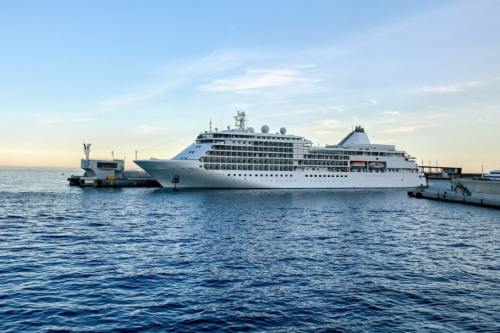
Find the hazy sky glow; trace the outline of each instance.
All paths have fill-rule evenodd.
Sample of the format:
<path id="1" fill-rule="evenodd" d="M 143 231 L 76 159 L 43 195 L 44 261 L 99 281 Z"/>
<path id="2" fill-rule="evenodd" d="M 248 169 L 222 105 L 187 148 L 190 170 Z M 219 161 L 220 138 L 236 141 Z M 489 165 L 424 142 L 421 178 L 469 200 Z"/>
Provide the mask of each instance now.
<path id="1" fill-rule="evenodd" d="M 321 145 L 338 143 L 350 130 L 352 125 L 363 125 L 374 143 L 394 143 L 425 164 L 459 166 L 471 173 L 500 167 L 500 47 L 500 1 L 399 1 L 288 1 L 140 1 L 4 1 L 0 5 L 0 166 L 50 166 L 79 167 L 82 141 L 93 143 L 92 157 L 126 157 L 128 169 L 133 167 L 134 150 L 140 150 L 139 158 L 170 158 L 191 143 L 199 131 L 207 129 L 211 117 L 215 128 L 234 124 L 231 118 L 237 110 L 245 110 L 249 116 L 249 125 L 257 129 L 266 123 L 274 133 L 284 126 L 293 134 L 302 135 Z"/>

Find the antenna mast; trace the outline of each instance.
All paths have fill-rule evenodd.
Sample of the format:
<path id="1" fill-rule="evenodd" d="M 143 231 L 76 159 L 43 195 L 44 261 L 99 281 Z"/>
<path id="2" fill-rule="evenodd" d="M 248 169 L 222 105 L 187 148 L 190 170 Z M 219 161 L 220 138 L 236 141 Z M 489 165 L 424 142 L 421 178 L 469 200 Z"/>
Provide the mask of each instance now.
<path id="1" fill-rule="evenodd" d="M 83 143 L 84 149 L 83 148 L 84 152 L 84 153 L 86 157 L 87 162 L 89 159 L 90 149 L 91 145 L 90 143 L 88 144 Z"/>
<path id="2" fill-rule="evenodd" d="M 234 116 L 235 120 L 235 126 L 240 130 L 245 130 L 246 128 L 246 115 L 244 111 L 237 111 L 237 116 Z"/>

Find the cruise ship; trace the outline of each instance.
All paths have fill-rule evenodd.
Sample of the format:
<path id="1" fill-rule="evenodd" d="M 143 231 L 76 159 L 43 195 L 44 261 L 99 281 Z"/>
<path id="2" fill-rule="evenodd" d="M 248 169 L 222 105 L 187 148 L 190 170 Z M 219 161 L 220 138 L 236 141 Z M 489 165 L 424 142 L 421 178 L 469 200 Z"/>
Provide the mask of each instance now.
<path id="1" fill-rule="evenodd" d="M 420 172 L 415 158 L 391 145 L 371 144 L 367 134 L 362 127 L 358 126 L 336 145 L 314 146 L 312 142 L 301 136 L 287 134 L 286 128 L 282 128 L 275 134 L 270 133 L 267 125 L 262 126 L 260 134 L 251 127 L 247 127 L 247 119 L 244 111 L 238 111 L 235 117 L 236 128 L 219 131 L 207 131 L 198 135 L 195 142 L 171 159 L 163 159 L 133 160 L 136 164 L 157 180 L 163 187 L 172 188 L 278 189 L 282 188 L 299 189 L 379 188 L 410 188 L 426 184 L 425 175 Z"/>

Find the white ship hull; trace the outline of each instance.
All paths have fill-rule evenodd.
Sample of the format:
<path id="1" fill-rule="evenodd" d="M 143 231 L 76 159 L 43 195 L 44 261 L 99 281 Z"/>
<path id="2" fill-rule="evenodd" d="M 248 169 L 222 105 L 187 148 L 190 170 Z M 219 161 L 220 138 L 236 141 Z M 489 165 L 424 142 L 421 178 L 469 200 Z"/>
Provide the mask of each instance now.
<path id="1" fill-rule="evenodd" d="M 176 185 L 177 188 L 210 188 L 233 189 L 283 189 L 287 188 L 294 189 L 338 189 L 355 188 L 359 189 L 366 188 L 411 188 L 425 185 L 425 178 L 423 174 L 418 172 L 364 172 L 298 171 L 254 171 L 232 170 L 208 170 L 201 168 L 199 161 L 187 160 L 137 160 L 133 161 L 151 175 L 165 188 L 174 188 L 173 177 L 178 176 L 179 181 Z"/>

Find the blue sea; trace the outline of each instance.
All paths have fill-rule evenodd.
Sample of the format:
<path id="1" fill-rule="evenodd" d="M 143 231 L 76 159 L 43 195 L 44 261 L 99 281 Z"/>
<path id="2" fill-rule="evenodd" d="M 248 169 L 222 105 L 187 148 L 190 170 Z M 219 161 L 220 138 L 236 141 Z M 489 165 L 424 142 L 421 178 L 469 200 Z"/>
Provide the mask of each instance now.
<path id="1" fill-rule="evenodd" d="M 177 192 L 159 188 L 70 188 L 66 178 L 83 173 L 77 169 L 25 169 L 0 168 L 0 332 L 500 332 L 500 210 L 420 199 L 408 198 L 406 190 L 182 190 Z"/>

